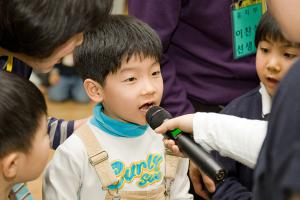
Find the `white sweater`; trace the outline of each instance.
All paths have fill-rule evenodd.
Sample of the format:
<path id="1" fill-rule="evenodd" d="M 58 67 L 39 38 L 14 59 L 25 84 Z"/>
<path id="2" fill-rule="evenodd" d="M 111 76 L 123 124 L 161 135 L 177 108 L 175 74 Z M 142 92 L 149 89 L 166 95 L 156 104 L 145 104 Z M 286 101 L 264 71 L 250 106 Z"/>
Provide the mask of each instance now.
<path id="1" fill-rule="evenodd" d="M 164 145 L 162 141 L 162 136 L 154 133 L 152 129 L 148 128 L 144 134 L 138 137 L 132 138 L 115 137 L 104 132 L 93 125 L 89 124 L 96 137 L 101 144 L 102 148 L 108 152 L 109 158 L 115 173 L 120 181 L 119 190 L 132 191 L 151 190 L 157 188 L 163 183 L 163 179 L 165 172 L 165 168 Z M 43 196 L 45 200 L 74 200 L 78 199 L 89 200 L 99 200 L 104 199 L 106 192 L 101 189 L 101 184 L 93 167 L 89 164 L 86 150 L 84 145 L 77 135 L 74 134 L 57 149 L 53 158 L 46 170 L 43 183 Z M 188 193 L 190 185 L 187 175 L 188 165 L 188 159 L 183 159 L 179 164 L 176 177 L 171 189 L 171 199 L 193 199 L 192 195 Z"/>
<path id="2" fill-rule="evenodd" d="M 224 115 L 213 113 L 196 113 L 193 119 L 193 132 L 195 141 L 208 151 L 213 150 L 211 149 L 218 151 L 221 155 L 225 157 L 229 157 L 242 163 L 251 168 L 255 167 L 258 156 L 267 132 L 267 122 L 258 120 L 250 120 L 243 118 L 239 118 L 234 116 Z"/>

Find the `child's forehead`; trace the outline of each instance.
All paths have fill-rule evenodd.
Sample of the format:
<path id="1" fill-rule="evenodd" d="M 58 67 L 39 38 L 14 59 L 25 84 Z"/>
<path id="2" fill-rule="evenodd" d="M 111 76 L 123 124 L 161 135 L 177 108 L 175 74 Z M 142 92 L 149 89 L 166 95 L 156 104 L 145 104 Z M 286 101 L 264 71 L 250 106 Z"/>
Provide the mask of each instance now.
<path id="1" fill-rule="evenodd" d="M 275 44 L 281 47 L 288 48 L 292 47 L 293 48 L 300 48 L 300 44 L 299 43 L 291 42 L 285 39 L 272 38 L 268 37 L 260 41 L 263 42 L 267 42 L 273 44 Z"/>
<path id="2" fill-rule="evenodd" d="M 156 58 L 149 56 L 144 56 L 134 55 L 129 58 L 128 57 L 123 59 L 121 63 L 121 65 L 118 71 L 122 71 L 131 70 L 138 68 L 145 68 L 149 67 L 158 66 L 156 65 L 160 63 L 159 62 Z"/>
<path id="3" fill-rule="evenodd" d="M 122 60 L 122 63 L 135 62 L 142 62 L 146 59 L 153 60 L 158 60 L 158 58 L 154 58 L 156 57 L 152 55 L 148 55 L 141 52 L 138 52 L 130 54 L 128 53 L 124 55 L 123 56 L 121 60 Z"/>

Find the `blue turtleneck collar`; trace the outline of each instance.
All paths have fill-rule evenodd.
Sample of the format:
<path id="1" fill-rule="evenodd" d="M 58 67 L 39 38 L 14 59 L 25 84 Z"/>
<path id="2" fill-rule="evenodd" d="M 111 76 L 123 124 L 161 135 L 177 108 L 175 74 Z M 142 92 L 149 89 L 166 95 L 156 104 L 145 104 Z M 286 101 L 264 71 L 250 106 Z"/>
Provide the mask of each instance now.
<path id="1" fill-rule="evenodd" d="M 139 125 L 131 123 L 123 122 L 111 118 L 103 113 L 103 109 L 102 104 L 98 104 L 94 107 L 93 112 L 93 118 L 91 119 L 91 123 L 97 127 L 105 132 L 114 136 L 131 138 L 140 136 L 145 133 L 145 132 L 148 127 L 148 125 Z"/>

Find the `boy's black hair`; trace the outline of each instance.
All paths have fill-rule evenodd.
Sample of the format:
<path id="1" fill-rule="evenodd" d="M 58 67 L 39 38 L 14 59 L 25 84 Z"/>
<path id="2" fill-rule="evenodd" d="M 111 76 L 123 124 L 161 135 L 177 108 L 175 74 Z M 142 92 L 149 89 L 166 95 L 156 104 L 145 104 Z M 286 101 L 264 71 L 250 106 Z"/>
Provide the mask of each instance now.
<path id="1" fill-rule="evenodd" d="M 83 44 L 76 48 L 74 54 L 75 66 L 79 66 L 79 71 L 83 79 L 89 78 L 94 80 L 103 85 L 108 74 L 111 73 L 115 73 L 121 66 L 122 61 L 128 62 L 132 56 L 137 56 L 141 59 L 148 57 L 154 58 L 158 63 L 160 60 L 162 52 L 162 48 L 160 40 L 156 33 L 146 24 L 131 16 L 117 15 L 111 15 L 102 23 L 98 26 L 96 30 L 85 33 Z"/>
<path id="2" fill-rule="evenodd" d="M 38 88 L 34 84 L 28 80 L 13 74 L 2 71 L 0 73 L 0 86 L 1 90 L 0 95 L 0 158 L 4 157 L 4 156 L 13 151 L 17 151 L 28 152 L 30 149 L 37 130 L 44 115 L 46 118 L 47 110 L 46 104 L 42 94 Z"/>
<path id="3" fill-rule="evenodd" d="M 85 31 L 99 24 L 110 12 L 112 4 L 112 0 L 0 0 L 0 47 L 1 47 L 12 52 L 20 53 L 39 58 L 45 58 L 51 55 L 55 49 L 63 44 L 73 36 L 78 33 Z"/>
<path id="4" fill-rule="evenodd" d="M 258 26 L 256 30 L 255 41 L 255 46 L 258 47 L 259 42 L 265 40 L 270 40 L 280 42 L 285 42 L 292 43 L 286 39 L 283 35 L 278 24 L 272 15 L 271 15 L 269 11 L 265 12 L 260 21 Z"/>

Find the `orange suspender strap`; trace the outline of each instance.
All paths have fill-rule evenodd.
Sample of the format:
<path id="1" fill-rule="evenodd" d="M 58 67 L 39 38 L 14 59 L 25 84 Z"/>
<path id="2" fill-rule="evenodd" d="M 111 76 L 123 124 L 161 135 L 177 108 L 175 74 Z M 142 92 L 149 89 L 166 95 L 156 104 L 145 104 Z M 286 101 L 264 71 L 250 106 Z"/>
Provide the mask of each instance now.
<path id="1" fill-rule="evenodd" d="M 88 154 L 90 164 L 93 166 L 101 182 L 103 190 L 104 189 L 108 189 L 106 188 L 110 185 L 115 184 L 119 181 L 118 180 L 114 173 L 110 163 L 108 159 L 108 155 L 106 151 L 102 149 L 102 148 L 96 137 L 92 131 L 86 123 L 76 130 L 76 133 L 82 141 L 85 146 L 86 149 Z"/>

